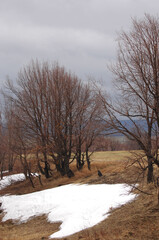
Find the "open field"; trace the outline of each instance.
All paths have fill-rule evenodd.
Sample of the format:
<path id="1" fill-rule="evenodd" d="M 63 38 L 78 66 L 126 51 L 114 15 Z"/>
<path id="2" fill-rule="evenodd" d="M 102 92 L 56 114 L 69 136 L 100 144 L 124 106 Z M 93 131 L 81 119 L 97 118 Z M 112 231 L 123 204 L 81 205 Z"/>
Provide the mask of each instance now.
<path id="1" fill-rule="evenodd" d="M 108 151 L 104 152 L 100 151 L 101 152 L 94 152 L 92 156 L 92 161 L 120 161 L 120 163 L 123 159 L 124 161 L 126 160 L 131 156 L 131 152 L 127 151 Z"/>
<path id="2" fill-rule="evenodd" d="M 157 204 L 157 200 L 156 191 L 151 183 L 149 186 L 145 186 L 144 190 L 146 190 L 153 195 L 147 195 L 140 193 L 136 200 L 128 204 L 117 209 L 111 209 L 111 215 L 105 220 L 99 224 L 93 227 L 68 237 L 62 238 L 62 240 L 79 240 L 77 239 L 90 240 L 139 240 L 137 239 L 146 240 L 159 240 L 159 210 Z M 56 172 L 53 177 L 48 180 L 42 178 L 43 186 L 40 185 L 37 179 L 34 180 L 35 184 L 35 189 L 32 189 L 28 181 L 17 183 L 7 188 L 0 191 L 0 195 L 9 193 L 14 194 L 22 194 L 54 187 L 65 184 L 74 183 L 87 183 L 91 184 L 106 183 L 134 183 L 136 179 L 136 171 L 134 167 L 128 168 L 130 169 L 125 168 L 125 164 L 131 153 L 124 151 L 119 152 L 97 152 L 92 155 L 92 166 L 90 171 L 85 167 L 80 171 L 75 170 L 75 177 L 69 179 L 66 177 L 60 177 Z M 24 224 L 15 224 L 11 221 L 0 223 L 0 239 L 7 240 L 31 240 L 48 239 L 49 235 L 58 230 L 60 223 L 53 224 L 47 223 L 45 215 L 40 217 L 37 217 Z M 103 175 L 102 177 L 98 177 L 97 171 L 99 169 Z M 72 165 L 72 169 L 74 170 L 76 166 Z"/>

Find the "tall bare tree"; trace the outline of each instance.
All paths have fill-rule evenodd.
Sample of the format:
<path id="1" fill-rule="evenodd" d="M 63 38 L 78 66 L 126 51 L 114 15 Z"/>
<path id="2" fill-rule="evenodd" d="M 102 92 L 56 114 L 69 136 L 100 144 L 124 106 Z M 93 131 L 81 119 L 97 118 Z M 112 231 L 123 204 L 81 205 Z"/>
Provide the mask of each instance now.
<path id="1" fill-rule="evenodd" d="M 122 133 L 130 139 L 136 141 L 145 154 L 147 160 L 147 164 L 142 165 L 142 160 L 138 162 L 144 172 L 148 168 L 147 181 L 149 182 L 153 182 L 153 166 L 155 163 L 159 168 L 158 153 L 157 155 L 158 145 L 159 107 L 159 90 L 158 86 L 159 82 L 159 19 L 145 14 L 144 20 L 133 20 L 132 29 L 128 32 L 121 31 L 118 40 L 118 54 L 116 63 L 110 68 L 114 75 L 114 83 L 117 89 L 116 100 L 109 100 L 102 96 L 101 98 L 107 115 L 107 119 L 105 119 L 115 131 Z M 121 119 L 130 120 L 128 121 L 121 121 Z"/>

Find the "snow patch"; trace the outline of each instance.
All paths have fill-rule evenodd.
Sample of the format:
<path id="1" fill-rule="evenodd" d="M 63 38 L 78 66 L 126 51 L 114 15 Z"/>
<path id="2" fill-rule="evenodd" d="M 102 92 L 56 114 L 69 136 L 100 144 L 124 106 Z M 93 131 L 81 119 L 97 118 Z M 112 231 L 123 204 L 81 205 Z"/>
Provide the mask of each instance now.
<path id="1" fill-rule="evenodd" d="M 0 190 L 10 185 L 15 182 L 22 181 L 26 180 L 25 179 L 25 175 L 22 173 L 20 174 L 15 174 L 7 176 L 4 176 L 2 180 L 0 180 Z"/>
<path id="2" fill-rule="evenodd" d="M 5 221 L 9 219 L 16 220 L 20 222 L 25 222 L 29 220 L 29 218 L 46 214 L 48 215 L 48 221 L 52 223 L 57 222 L 62 222 L 61 226 L 59 231 L 51 235 L 50 238 L 59 238 L 68 236 L 85 229 L 93 226 L 97 224 L 106 218 L 109 214 L 110 208 L 114 208 L 133 200 L 136 195 L 132 194 L 128 194 L 130 187 L 123 184 L 113 184 L 115 185 L 108 184 L 88 185 L 86 184 L 82 185 L 72 184 L 63 186 L 23 195 L 19 195 L 5 196 L 0 197 L 0 202 L 2 202 L 2 208 L 5 214 L 2 221 Z"/>
<path id="3" fill-rule="evenodd" d="M 7 173 L 10 171 L 8 170 L 4 170 L 6 171 L 2 171 L 2 174 Z"/>

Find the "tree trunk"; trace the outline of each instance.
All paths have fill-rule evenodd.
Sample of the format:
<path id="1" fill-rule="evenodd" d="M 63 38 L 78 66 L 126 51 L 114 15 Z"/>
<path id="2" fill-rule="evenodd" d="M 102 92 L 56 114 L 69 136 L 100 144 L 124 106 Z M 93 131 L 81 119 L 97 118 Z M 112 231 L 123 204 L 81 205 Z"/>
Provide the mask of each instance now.
<path id="1" fill-rule="evenodd" d="M 28 176 L 31 184 L 33 188 L 35 188 L 32 178 L 30 171 L 28 175 L 30 176 Z"/>
<path id="2" fill-rule="evenodd" d="M 70 178 L 74 176 L 74 175 L 73 171 L 69 168 L 69 158 L 66 156 L 64 160 L 64 167 L 65 175 L 66 173 L 69 178 Z"/>
<path id="3" fill-rule="evenodd" d="M 4 162 L 2 160 L 0 168 L 1 177 L 1 181 L 3 178 L 3 172 L 4 166 Z"/>
<path id="4" fill-rule="evenodd" d="M 82 156 L 81 149 L 79 149 L 78 153 L 77 151 L 77 156 L 76 161 L 77 159 L 77 163 L 76 166 L 77 164 L 77 169 L 80 170 L 83 168 L 84 162 L 82 158 Z"/>
<path id="5" fill-rule="evenodd" d="M 48 178 L 50 177 L 49 172 L 49 168 L 50 168 L 48 163 L 49 162 L 45 161 L 45 165 L 44 169 L 45 177 Z"/>
<path id="6" fill-rule="evenodd" d="M 86 151 L 86 158 L 88 169 L 91 170 L 90 161 L 88 153 L 88 148 Z"/>
<path id="7" fill-rule="evenodd" d="M 1 169 L 1 181 L 3 178 L 3 169 Z"/>
<path id="8" fill-rule="evenodd" d="M 147 179 L 147 183 L 149 183 L 153 182 L 153 167 L 152 160 L 153 160 L 150 156 L 148 159 L 148 168 Z"/>
<path id="9" fill-rule="evenodd" d="M 47 155 L 46 151 L 43 152 L 44 160 L 44 165 L 45 163 L 44 169 L 44 173 L 46 178 L 49 178 L 50 176 L 49 172 L 50 168 L 50 166 L 47 160 Z"/>
<path id="10" fill-rule="evenodd" d="M 159 177 L 157 177 L 157 187 L 156 185 L 157 191 L 157 196 L 158 206 L 159 208 Z"/>

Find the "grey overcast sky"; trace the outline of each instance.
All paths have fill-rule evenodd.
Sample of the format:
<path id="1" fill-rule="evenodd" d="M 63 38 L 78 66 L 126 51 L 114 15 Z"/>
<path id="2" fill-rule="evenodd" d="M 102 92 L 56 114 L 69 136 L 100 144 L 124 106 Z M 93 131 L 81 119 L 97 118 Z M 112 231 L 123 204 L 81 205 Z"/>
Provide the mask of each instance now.
<path id="1" fill-rule="evenodd" d="M 98 79 L 102 79 L 106 81 L 109 89 L 111 76 L 107 68 L 107 63 L 115 59 L 117 45 L 115 40 L 119 31 L 123 29 L 127 30 L 131 28 L 131 17 L 143 18 L 145 13 L 157 16 L 159 9 L 159 0 L 0 0 L 0 87 L 8 75 L 14 81 L 19 70 L 33 59 L 52 62 L 57 61 L 68 70 L 70 70 L 79 76 L 80 78 L 85 79 L 90 75 Z"/>

